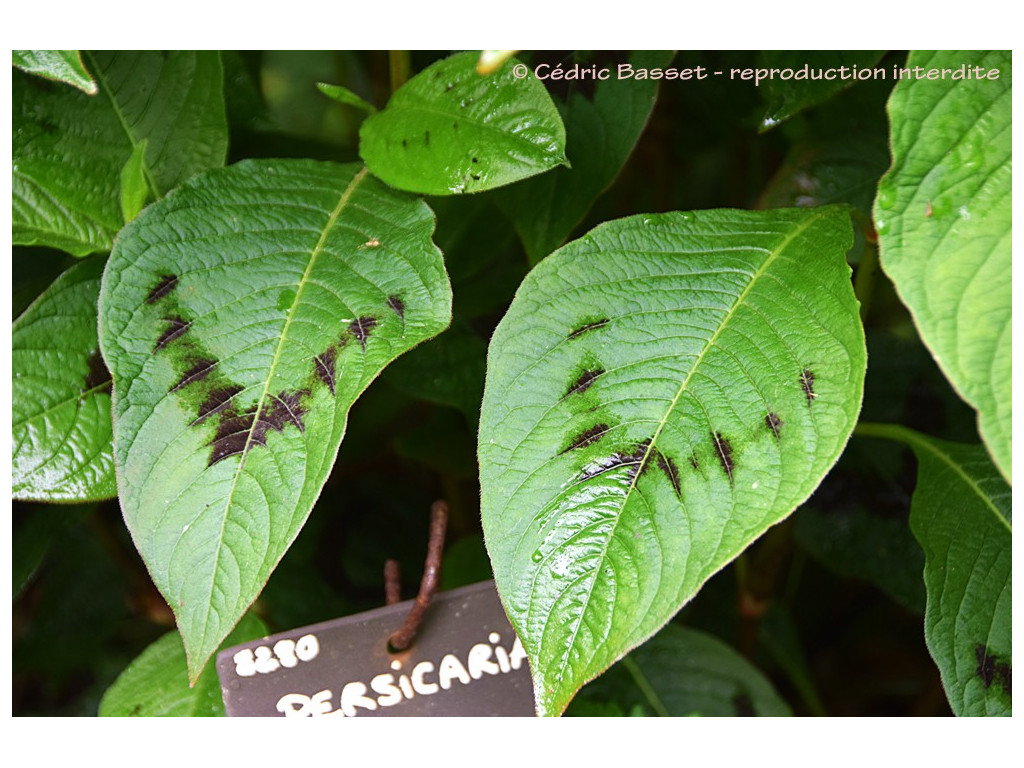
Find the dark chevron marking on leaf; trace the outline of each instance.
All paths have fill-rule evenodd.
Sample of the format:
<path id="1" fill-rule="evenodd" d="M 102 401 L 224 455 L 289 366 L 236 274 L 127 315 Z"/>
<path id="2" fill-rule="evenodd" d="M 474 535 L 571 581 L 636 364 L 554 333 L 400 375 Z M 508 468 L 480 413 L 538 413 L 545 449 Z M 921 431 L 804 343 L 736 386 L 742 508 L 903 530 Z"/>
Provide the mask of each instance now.
<path id="1" fill-rule="evenodd" d="M 623 466 L 627 467 L 627 475 L 631 481 L 636 475 L 644 458 L 646 445 L 637 449 L 634 453 L 627 455 L 617 452 L 606 458 L 599 459 L 585 467 L 578 479 L 584 481 Z"/>
<path id="2" fill-rule="evenodd" d="M 584 370 L 572 384 L 568 388 L 562 399 L 574 394 L 584 393 L 593 383 L 597 378 L 605 373 L 605 369 L 597 368 L 596 369 Z"/>
<path id="3" fill-rule="evenodd" d="M 230 401 L 244 389 L 241 385 L 234 384 L 229 385 L 211 390 L 199 408 L 198 416 L 196 423 L 200 422 L 208 417 L 225 409 L 230 405 Z"/>
<path id="4" fill-rule="evenodd" d="M 154 353 L 164 348 L 171 342 L 184 334 L 191 325 L 179 316 L 163 318 L 168 325 L 164 332 L 161 335 L 154 347 Z"/>
<path id="5" fill-rule="evenodd" d="M 397 313 L 399 317 L 404 320 L 405 303 L 398 295 L 392 295 L 387 298 L 387 303 L 390 308 Z"/>
<path id="6" fill-rule="evenodd" d="M 813 402 L 817 395 L 814 391 L 814 386 L 815 376 L 813 372 L 806 368 L 801 372 L 800 379 L 802 388 L 809 403 Z"/>
<path id="7" fill-rule="evenodd" d="M 691 453 L 689 460 L 689 462 L 693 469 L 699 471 L 700 467 L 698 458 L 695 453 Z"/>
<path id="8" fill-rule="evenodd" d="M 774 434 L 777 441 L 780 439 L 780 430 L 783 422 L 777 414 L 769 411 L 765 417 L 765 424 Z"/>
<path id="9" fill-rule="evenodd" d="M 304 402 L 311 392 L 307 389 L 295 391 L 283 391 L 270 397 L 257 418 L 255 405 L 240 413 L 233 405 L 223 409 L 221 419 L 211 443 L 212 450 L 207 465 L 212 466 L 222 460 L 231 456 L 245 453 L 255 445 L 266 445 L 267 435 L 271 429 L 281 433 L 289 423 L 304 431 L 304 417 L 307 411 Z"/>
<path id="10" fill-rule="evenodd" d="M 348 332 L 358 340 L 365 352 L 367 339 L 371 331 L 377 324 L 376 318 L 369 316 L 362 316 L 351 322 L 348 328 Z"/>
<path id="11" fill-rule="evenodd" d="M 732 699 L 735 715 L 743 717 L 755 716 L 755 712 L 753 704 L 748 694 L 740 692 L 736 694 Z"/>
<path id="12" fill-rule="evenodd" d="M 711 436 L 721 465 L 728 477 L 731 485 L 733 482 L 733 475 L 734 463 L 731 444 L 727 439 L 722 436 L 720 432 L 714 432 Z"/>
<path id="13" fill-rule="evenodd" d="M 661 452 L 657 450 L 657 463 L 659 467 L 666 475 L 672 484 L 676 494 L 677 498 L 682 498 L 681 484 L 677 467 L 672 459 Z"/>
<path id="14" fill-rule="evenodd" d="M 599 423 L 576 436 L 569 444 L 566 448 L 559 452 L 559 455 L 588 446 L 596 442 L 603 436 L 610 431 L 610 427 L 605 423 Z"/>
<path id="15" fill-rule="evenodd" d="M 111 375 L 107 369 L 101 355 L 97 349 L 90 354 L 87 360 L 88 371 L 81 391 L 84 392 L 100 386 L 105 385 L 104 391 L 110 392 L 112 387 L 112 379 Z"/>
<path id="16" fill-rule="evenodd" d="M 321 381 L 327 385 L 332 395 L 335 395 L 335 379 L 336 371 L 335 366 L 338 349 L 337 345 L 331 345 L 320 355 L 314 357 L 314 369 L 316 374 Z"/>
<path id="17" fill-rule="evenodd" d="M 976 644 L 975 649 L 977 663 L 976 672 L 983 682 L 986 689 L 990 687 L 997 680 L 1002 688 L 1012 697 L 1011 687 L 1012 669 L 1010 664 L 999 662 L 995 656 L 989 655 L 987 647 L 983 644 Z"/>
<path id="18" fill-rule="evenodd" d="M 573 331 L 568 335 L 567 339 L 573 339 L 589 331 L 603 327 L 609 323 L 609 320 L 606 318 L 587 323 Z"/>
<path id="19" fill-rule="evenodd" d="M 162 276 L 160 282 L 151 290 L 146 299 L 146 304 L 152 305 L 162 298 L 170 293 L 176 286 L 178 282 L 177 276 L 170 274 Z"/>
<path id="20" fill-rule="evenodd" d="M 215 360 L 204 358 L 199 358 L 181 377 L 177 383 L 168 391 L 175 392 L 192 383 L 200 381 L 204 379 L 212 373 L 217 365 Z"/>

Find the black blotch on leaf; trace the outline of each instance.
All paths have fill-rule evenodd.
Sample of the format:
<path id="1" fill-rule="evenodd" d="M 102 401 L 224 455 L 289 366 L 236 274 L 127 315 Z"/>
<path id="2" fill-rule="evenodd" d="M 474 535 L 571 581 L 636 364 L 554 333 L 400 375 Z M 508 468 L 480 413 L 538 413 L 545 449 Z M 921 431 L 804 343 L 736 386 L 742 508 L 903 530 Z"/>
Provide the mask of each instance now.
<path id="1" fill-rule="evenodd" d="M 387 298 L 387 303 L 390 308 L 397 313 L 399 317 L 404 320 L 405 303 L 398 295 L 392 295 Z"/>
<path id="2" fill-rule="evenodd" d="M 192 383 L 203 380 L 212 373 L 218 363 L 212 359 L 204 358 L 198 358 L 188 370 L 184 372 L 178 381 L 169 391 L 174 392 Z"/>
<path id="3" fill-rule="evenodd" d="M 723 469 L 726 473 L 731 485 L 733 482 L 733 475 L 734 463 L 732 449 L 730 442 L 722 436 L 720 432 L 715 432 L 711 434 L 715 449 L 721 465 Z"/>
<path id="4" fill-rule="evenodd" d="M 773 412 L 768 412 L 765 417 L 765 423 L 769 430 L 773 432 L 777 441 L 780 439 L 780 430 L 783 422 L 777 414 Z"/>
<path id="5" fill-rule="evenodd" d="M 755 712 L 752 701 L 747 693 L 742 692 L 735 695 L 732 699 L 734 710 L 736 716 L 745 717 L 755 716 Z"/>
<path id="6" fill-rule="evenodd" d="M 429 146 L 430 142 L 430 134 L 429 130 L 427 130 L 424 135 L 424 139 L 426 147 L 427 146 Z"/>
<path id="7" fill-rule="evenodd" d="M 658 466 L 666 475 L 670 481 L 678 498 L 682 498 L 681 484 L 678 470 L 673 460 L 658 450 L 657 455 L 657 462 Z"/>
<path id="8" fill-rule="evenodd" d="M 332 396 L 335 395 L 335 366 L 338 349 L 336 345 L 331 345 L 320 355 L 314 357 L 314 369 L 317 376 L 322 382 L 328 386 Z"/>
<path id="9" fill-rule="evenodd" d="M 362 316 L 352 321 L 348 328 L 348 332 L 359 341 L 364 351 L 366 350 L 366 343 L 370 333 L 377 324 L 376 318 L 369 316 Z"/>
<path id="10" fill-rule="evenodd" d="M 578 328 L 570 333 L 567 338 L 569 339 L 573 339 L 589 331 L 603 327 L 609 323 L 609 319 L 600 319 L 586 324 Z"/>
<path id="11" fill-rule="evenodd" d="M 818 396 L 814 391 L 815 376 L 813 372 L 806 368 L 801 371 L 800 380 L 801 386 L 809 404 Z"/>
<path id="12" fill-rule="evenodd" d="M 83 387 L 81 391 L 84 392 L 105 384 L 104 391 L 110 392 L 112 387 L 111 375 L 106 367 L 99 350 L 94 350 L 87 359 L 87 372 Z"/>
<path id="13" fill-rule="evenodd" d="M 626 467 L 628 480 L 632 481 L 642 468 L 641 464 L 644 460 L 651 440 L 647 440 L 637 446 L 631 454 L 624 454 L 620 452 L 615 452 L 608 457 L 599 459 L 585 467 L 579 478 L 580 481 L 587 480 L 620 467 Z"/>
<path id="14" fill-rule="evenodd" d="M 188 330 L 190 323 L 179 316 L 172 316 L 163 319 L 168 325 L 157 341 L 154 347 L 154 353 L 161 350 L 174 340 L 181 336 Z"/>
<path id="15" fill-rule="evenodd" d="M 583 371 L 573 383 L 569 387 L 563 397 L 564 398 L 574 394 L 581 394 L 587 390 L 599 376 L 603 375 L 606 372 L 600 368 L 588 370 Z"/>
<path id="16" fill-rule="evenodd" d="M 570 441 L 569 445 L 560 452 L 560 455 L 570 451 L 579 449 L 595 443 L 611 429 L 606 423 L 599 423 L 579 434 Z"/>
<path id="17" fill-rule="evenodd" d="M 479 161 L 477 157 L 472 157 L 472 163 L 478 163 Z"/>
<path id="18" fill-rule="evenodd" d="M 240 413 L 233 405 L 224 408 L 215 434 L 210 443 L 212 450 L 207 466 L 211 466 L 230 456 L 244 453 L 255 445 L 266 445 L 267 437 L 270 430 L 282 432 L 289 423 L 296 426 L 300 432 L 304 431 L 304 417 L 307 411 L 304 401 L 311 392 L 307 389 L 293 391 L 284 391 L 270 396 L 257 417 L 257 409 L 255 405 Z"/>
<path id="19" fill-rule="evenodd" d="M 689 460 L 691 467 L 695 470 L 699 470 L 699 461 L 695 453 L 691 453 Z"/>
<path id="20" fill-rule="evenodd" d="M 471 178 L 476 181 L 478 181 L 482 178 L 480 174 L 472 173 Z"/>
<path id="21" fill-rule="evenodd" d="M 163 275 L 160 280 L 148 294 L 146 299 L 146 303 L 151 305 L 170 293 L 177 286 L 178 280 L 177 276 L 170 274 L 168 275 Z"/>
<path id="22" fill-rule="evenodd" d="M 241 385 L 231 384 L 226 386 L 213 389 L 209 393 L 199 408 L 196 423 L 200 422 L 212 415 L 220 412 L 229 407 L 232 399 L 244 389 Z"/>
<path id="23" fill-rule="evenodd" d="M 403 148 L 407 148 L 407 141 L 404 137 L 402 140 L 402 146 Z"/>
<path id="24" fill-rule="evenodd" d="M 982 681 L 986 689 L 998 680 L 999 684 L 1012 697 L 1012 672 L 1011 665 L 1003 662 L 999 662 L 995 656 L 989 655 L 987 646 L 983 644 L 976 644 L 975 651 L 977 664 L 976 669 L 976 674 Z"/>

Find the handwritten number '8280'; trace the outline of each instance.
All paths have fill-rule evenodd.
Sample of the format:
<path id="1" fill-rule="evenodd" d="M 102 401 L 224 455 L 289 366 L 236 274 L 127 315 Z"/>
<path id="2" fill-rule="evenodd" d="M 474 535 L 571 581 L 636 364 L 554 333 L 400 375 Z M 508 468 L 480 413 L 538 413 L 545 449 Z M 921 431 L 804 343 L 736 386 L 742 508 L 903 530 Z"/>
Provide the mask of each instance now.
<path id="1" fill-rule="evenodd" d="M 233 656 L 237 675 L 246 677 L 258 674 L 269 674 L 282 667 L 293 668 L 301 661 L 309 662 L 319 654 L 319 643 L 315 635 L 307 634 L 295 641 L 288 639 L 279 640 L 272 648 L 265 646 L 260 646 L 254 649 L 243 649 Z"/>

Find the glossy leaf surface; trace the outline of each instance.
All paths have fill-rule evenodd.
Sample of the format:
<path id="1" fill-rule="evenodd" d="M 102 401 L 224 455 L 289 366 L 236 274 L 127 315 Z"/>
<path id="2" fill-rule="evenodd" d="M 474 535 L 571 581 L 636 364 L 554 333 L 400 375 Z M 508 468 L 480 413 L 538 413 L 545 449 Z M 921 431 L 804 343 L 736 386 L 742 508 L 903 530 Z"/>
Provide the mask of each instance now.
<path id="1" fill-rule="evenodd" d="M 419 193 L 441 195 L 479 192 L 504 185 L 538 174 L 565 163 L 565 129 L 555 106 L 542 83 L 529 76 L 518 80 L 512 72 L 519 63 L 513 58 L 486 77 L 476 73 L 477 52 L 467 51 L 439 61 L 422 71 L 395 92 L 385 109 L 367 118 L 360 129 L 360 154 L 373 174 L 394 187 Z"/>
<path id="2" fill-rule="evenodd" d="M 931 654 L 939 668 L 950 705 L 957 715 L 989 716 L 1011 714 L 1012 644 L 1011 640 L 1012 570 L 1011 491 L 981 446 L 945 442 L 896 425 L 863 424 L 857 434 L 900 440 L 912 448 L 918 458 L 918 480 L 911 506 L 911 528 L 925 553 L 924 581 L 926 590 L 925 637 Z"/>
<path id="3" fill-rule="evenodd" d="M 893 165 L 880 184 L 874 210 L 882 265 L 914 318 L 922 339 L 957 392 L 978 411 L 978 429 L 998 468 L 1009 482 L 1011 474 L 1011 105 L 1010 56 L 1008 52 L 913 52 L 906 65 L 928 69 L 976 66 L 1001 69 L 998 80 L 904 80 L 894 89 L 889 105 L 892 134 Z"/>
<path id="4" fill-rule="evenodd" d="M 183 635 L 193 679 L 255 597 L 305 521 L 335 460 L 351 404 L 393 358 L 443 329 L 450 320 L 451 292 L 440 253 L 430 240 L 434 218 L 426 204 L 387 188 L 360 166 L 298 161 L 248 161 L 198 177 L 147 209 L 121 233 L 107 268 L 101 300 L 100 343 L 114 376 L 115 445 L 120 498 L 126 522 L 157 586 L 171 605 Z"/>
<path id="5" fill-rule="evenodd" d="M 80 53 L 76 50 L 24 50 L 22 51 L 12 51 L 13 65 L 26 72 L 60 82 L 71 85 L 89 95 L 95 95 L 98 91 L 97 86 L 82 62 Z"/>
<path id="6" fill-rule="evenodd" d="M 222 68 L 217 52 L 149 52 L 101 52 L 85 57 L 101 91 L 95 97 L 17 72 L 13 76 L 13 241 L 17 244 L 49 245 L 79 256 L 110 249 L 114 235 L 123 225 L 121 173 L 142 141 L 147 140 L 143 169 L 149 193 L 156 199 L 199 171 L 224 164 L 227 144 Z"/>
<path id="7" fill-rule="evenodd" d="M 601 706 L 613 706 L 618 714 L 657 716 L 787 716 L 793 714 L 762 673 L 733 649 L 713 636 L 690 628 L 669 624 L 643 645 L 632 652 L 604 675 L 583 689 L 567 713 L 580 715 L 597 714 Z"/>
<path id="8" fill-rule="evenodd" d="M 848 209 L 827 208 L 754 212 L 726 210 L 636 216 L 607 223 L 548 257 L 528 276 L 490 342 L 479 446 L 484 531 L 503 602 L 531 659 L 539 713 L 560 714 L 578 688 L 658 630 L 713 574 L 809 496 L 842 451 L 859 411 L 865 368 L 864 338 L 844 256 L 853 241 Z"/>
<path id="9" fill-rule="evenodd" d="M 104 695 L 99 707 L 100 717 L 225 717 L 222 694 L 216 670 L 211 667 L 201 675 L 195 685 L 190 687 L 185 651 L 179 634 L 172 632 L 161 637 L 147 648 L 125 669 Z M 246 614 L 224 643 L 225 648 L 269 635 L 267 627 L 258 618 Z"/>
<path id="10" fill-rule="evenodd" d="M 105 499 L 116 495 L 112 441 L 110 377 L 100 356 L 97 334 L 97 303 L 104 260 L 96 257 L 75 265 L 61 276 L 15 321 L 12 331 L 13 470 L 12 489 L 14 498 L 71 502 Z"/>
<path id="11" fill-rule="evenodd" d="M 501 205 L 513 220 L 531 262 L 535 263 L 562 244 L 587 213 L 597 198 L 614 180 L 629 157 L 652 111 L 658 91 L 658 81 L 613 78 L 598 82 L 590 97 L 578 90 L 572 91 L 562 107 L 567 135 L 566 151 L 570 164 L 511 187 L 501 196 Z M 665 51 L 640 51 L 629 56 L 629 64 L 637 70 L 664 67 L 672 60 L 672 53 Z"/>

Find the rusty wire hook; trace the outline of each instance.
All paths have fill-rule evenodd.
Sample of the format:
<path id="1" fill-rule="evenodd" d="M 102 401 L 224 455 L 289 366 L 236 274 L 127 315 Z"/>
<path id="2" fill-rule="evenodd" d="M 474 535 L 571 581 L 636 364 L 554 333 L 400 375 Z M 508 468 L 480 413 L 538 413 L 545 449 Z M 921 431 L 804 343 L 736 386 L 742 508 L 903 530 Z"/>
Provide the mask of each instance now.
<path id="1" fill-rule="evenodd" d="M 418 594 L 401 628 L 394 632 L 389 639 L 389 647 L 395 651 L 403 651 L 410 647 L 428 608 L 439 585 L 441 569 L 441 560 L 447 522 L 448 508 L 445 501 L 439 500 L 432 503 L 428 550 L 424 570 Z M 386 605 L 393 605 L 400 601 L 400 574 L 398 561 L 388 558 L 384 568 Z"/>

